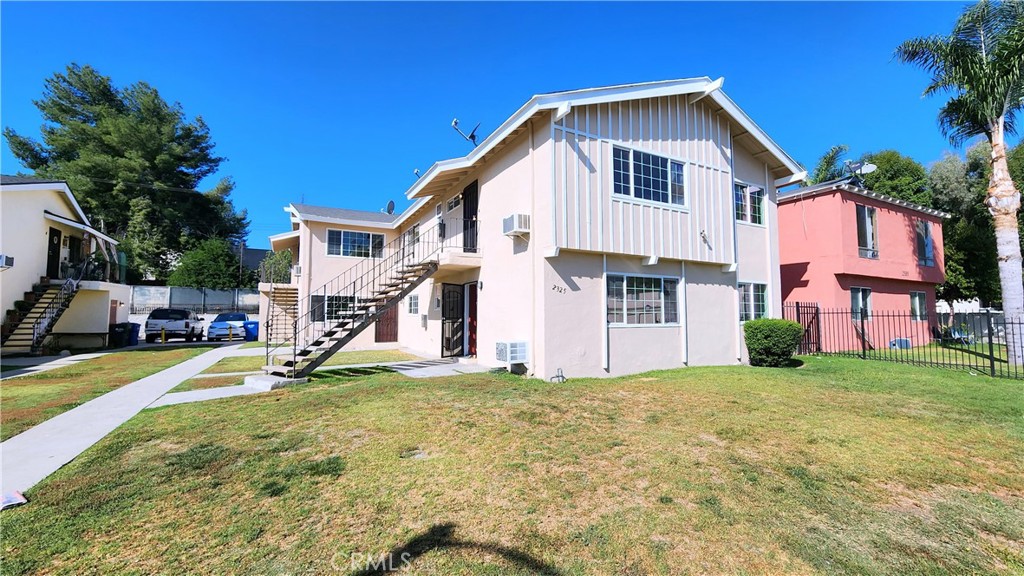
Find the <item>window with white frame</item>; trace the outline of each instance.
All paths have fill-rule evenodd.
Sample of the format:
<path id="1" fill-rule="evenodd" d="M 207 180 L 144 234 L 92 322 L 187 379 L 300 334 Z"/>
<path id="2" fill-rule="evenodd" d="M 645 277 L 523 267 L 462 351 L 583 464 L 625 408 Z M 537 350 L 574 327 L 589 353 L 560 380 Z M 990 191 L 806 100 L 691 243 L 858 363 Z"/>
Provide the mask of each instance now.
<path id="1" fill-rule="evenodd" d="M 674 324 L 679 322 L 678 299 L 678 279 L 674 278 L 616 275 L 607 275 L 607 320 L 609 324 L 638 325 Z"/>
<path id="2" fill-rule="evenodd" d="M 447 211 L 450 212 L 458 208 L 461 204 L 461 195 L 457 195 L 448 200 L 447 205 Z"/>
<path id="3" fill-rule="evenodd" d="M 927 297 L 926 292 L 920 291 L 910 291 L 911 309 L 911 316 L 912 320 L 919 321 L 927 320 Z"/>
<path id="4" fill-rule="evenodd" d="M 311 317 L 315 322 L 334 321 L 339 320 L 347 314 L 351 314 L 354 310 L 355 297 L 349 296 L 340 296 L 332 295 L 326 297 L 322 295 L 310 295 L 310 309 Z"/>
<path id="5" fill-rule="evenodd" d="M 379 258 L 383 256 L 384 236 L 381 234 L 362 232 L 335 230 L 328 230 L 327 237 L 327 254 L 337 256 L 360 257 L 364 258 L 368 257 Z"/>
<path id="6" fill-rule="evenodd" d="M 865 320 L 870 319 L 871 313 L 871 289 L 862 287 L 851 287 L 850 291 L 851 295 L 851 312 L 853 320 L 860 320 L 862 311 Z"/>
<path id="7" fill-rule="evenodd" d="M 686 206 L 686 167 L 684 163 L 650 153 L 633 150 L 616 146 L 613 150 L 613 190 L 615 194 L 666 204 L 680 206 Z"/>
<path id="8" fill-rule="evenodd" d="M 934 250 L 931 232 L 931 226 L 930 222 L 923 220 L 918 220 L 915 227 L 916 233 L 916 251 L 919 265 L 928 267 L 935 266 Z"/>
<path id="9" fill-rule="evenodd" d="M 760 225 L 764 223 L 764 190 L 759 187 L 739 182 L 734 183 L 734 200 L 736 220 Z"/>
<path id="10" fill-rule="evenodd" d="M 408 311 L 409 314 L 419 314 L 419 298 L 417 294 L 412 294 L 408 296 L 407 295 Z"/>
<path id="11" fill-rule="evenodd" d="M 766 296 L 767 288 L 766 284 L 754 283 L 738 283 L 738 292 L 740 316 L 740 321 L 744 322 L 755 319 L 767 317 L 767 303 Z"/>
<path id="12" fill-rule="evenodd" d="M 857 227 L 859 256 L 863 258 L 878 259 L 879 255 L 878 244 L 876 208 L 857 204 L 856 207 Z"/>

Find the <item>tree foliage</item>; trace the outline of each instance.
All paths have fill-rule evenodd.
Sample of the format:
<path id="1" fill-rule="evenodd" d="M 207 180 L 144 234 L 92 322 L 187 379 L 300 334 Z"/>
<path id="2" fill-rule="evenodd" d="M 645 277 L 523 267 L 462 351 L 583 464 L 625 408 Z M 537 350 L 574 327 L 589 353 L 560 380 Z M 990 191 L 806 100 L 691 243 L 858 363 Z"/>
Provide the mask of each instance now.
<path id="1" fill-rule="evenodd" d="M 279 252 L 268 251 L 260 264 L 260 282 L 283 283 L 290 283 L 291 279 L 291 268 L 293 259 L 291 250 L 287 249 Z"/>
<path id="2" fill-rule="evenodd" d="M 73 64 L 46 80 L 42 98 L 34 102 L 44 118 L 40 142 L 7 128 L 3 131 L 13 155 L 38 176 L 67 180 L 95 225 L 123 240 L 122 246 L 129 255 L 131 275 L 165 278 L 175 258 L 201 241 L 213 238 L 239 242 L 246 235 L 248 224 L 245 212 L 237 212 L 228 198 L 235 184 L 225 177 L 213 189 L 202 193 L 195 191 L 203 179 L 216 173 L 224 159 L 215 155 L 209 129 L 201 117 L 188 120 L 180 103 L 168 104 L 153 86 L 141 81 L 120 89 L 92 67 Z"/>
<path id="3" fill-rule="evenodd" d="M 844 171 L 843 158 L 850 148 L 846 145 L 838 145 L 832 147 L 821 156 L 807 179 L 807 183 L 812 185 L 840 178 L 844 175 Z"/>
<path id="4" fill-rule="evenodd" d="M 231 244 L 221 239 L 209 239 L 201 242 L 194 248 L 184 253 L 168 278 L 168 284 L 172 286 L 201 287 L 216 289 L 229 289 L 252 286 L 253 280 L 252 272 L 241 267 L 240 259 Z"/>
<path id="5" fill-rule="evenodd" d="M 905 156 L 894 150 L 884 150 L 879 152 L 866 154 L 862 157 L 862 161 L 869 162 L 877 167 L 875 171 L 861 176 L 865 187 L 873 191 L 928 207 L 931 203 L 931 192 L 928 186 L 928 175 L 925 167 L 909 156 Z"/>

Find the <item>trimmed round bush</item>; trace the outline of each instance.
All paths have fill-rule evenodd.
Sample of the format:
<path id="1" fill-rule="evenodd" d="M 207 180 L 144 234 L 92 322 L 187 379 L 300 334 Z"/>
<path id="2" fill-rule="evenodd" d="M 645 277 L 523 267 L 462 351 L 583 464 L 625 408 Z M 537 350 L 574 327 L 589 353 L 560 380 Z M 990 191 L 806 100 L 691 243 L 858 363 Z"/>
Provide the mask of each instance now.
<path id="1" fill-rule="evenodd" d="M 744 324 L 745 341 L 749 356 L 750 364 L 756 366 L 778 367 L 786 364 L 797 350 L 802 338 L 804 330 L 800 324 L 789 320 L 763 318 L 749 321 Z"/>

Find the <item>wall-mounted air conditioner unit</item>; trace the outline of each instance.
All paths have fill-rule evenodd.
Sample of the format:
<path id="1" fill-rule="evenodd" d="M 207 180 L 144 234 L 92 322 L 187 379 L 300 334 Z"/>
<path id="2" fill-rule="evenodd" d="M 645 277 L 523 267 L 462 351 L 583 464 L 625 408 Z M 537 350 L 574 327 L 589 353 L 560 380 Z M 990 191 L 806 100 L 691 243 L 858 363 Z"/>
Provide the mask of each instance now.
<path id="1" fill-rule="evenodd" d="M 293 265 L 291 269 L 291 272 L 293 276 L 297 277 L 301 277 L 302 275 L 302 269 L 301 265 Z"/>
<path id="2" fill-rule="evenodd" d="M 0 270 L 3 270 L 14 267 L 14 257 L 8 255 L 0 254 Z"/>
<path id="3" fill-rule="evenodd" d="M 529 362 L 528 351 L 528 344 L 524 341 L 507 341 L 496 343 L 496 360 L 510 364 L 521 364 Z"/>
<path id="4" fill-rule="evenodd" d="M 507 236 L 516 236 L 521 237 L 528 236 L 530 232 L 530 215 L 526 214 L 513 214 L 503 219 L 503 233 Z"/>

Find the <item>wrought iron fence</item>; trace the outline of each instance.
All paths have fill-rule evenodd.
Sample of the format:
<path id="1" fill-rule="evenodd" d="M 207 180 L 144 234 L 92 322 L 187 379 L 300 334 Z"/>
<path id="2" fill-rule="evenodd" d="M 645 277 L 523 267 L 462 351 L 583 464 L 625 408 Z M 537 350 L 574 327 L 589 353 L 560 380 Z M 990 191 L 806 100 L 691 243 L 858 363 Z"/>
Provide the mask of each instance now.
<path id="1" fill-rule="evenodd" d="M 1006 318 L 1001 312 L 989 311 L 953 316 L 931 312 L 855 310 L 847 308 L 823 309 L 815 303 L 796 302 L 784 304 L 784 318 L 800 323 L 804 328 L 804 335 L 799 348 L 799 354 L 826 354 L 975 371 L 995 377 L 1024 379 L 1024 357 L 1020 350 L 1024 343 L 1024 319 Z"/>

